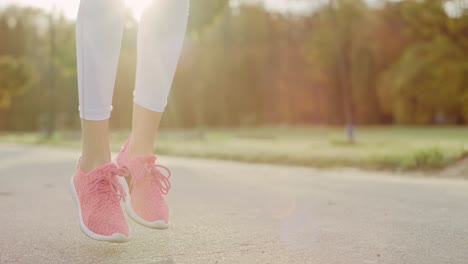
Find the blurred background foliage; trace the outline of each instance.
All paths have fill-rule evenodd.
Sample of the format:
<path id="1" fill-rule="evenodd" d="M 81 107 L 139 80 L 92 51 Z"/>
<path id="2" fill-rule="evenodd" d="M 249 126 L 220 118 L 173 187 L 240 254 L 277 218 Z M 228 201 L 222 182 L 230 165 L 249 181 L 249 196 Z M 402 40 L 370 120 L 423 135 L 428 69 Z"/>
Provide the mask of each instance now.
<path id="1" fill-rule="evenodd" d="M 326 1 L 309 13 L 287 12 L 271 12 L 260 3 L 236 1 L 237 5 L 219 0 L 193 0 L 187 36 L 164 121 L 164 127 L 229 127 L 286 124 L 291 125 L 340 125 L 345 123 L 348 115 L 358 124 L 468 124 L 468 28 L 467 3 L 462 1 L 428 0 L 380 1 L 379 5 L 369 5 L 361 0 L 344 0 Z M 49 119 L 61 129 L 79 129 L 75 47 L 75 23 L 62 15 L 28 7 L 8 6 L 0 10 L 0 131 L 36 131 L 48 126 Z M 124 36 L 115 91 L 111 123 L 114 128 L 126 128 L 130 126 L 132 94 L 135 73 L 137 22 L 129 11 Z M 448 2 L 458 8 L 448 12 L 446 7 Z"/>

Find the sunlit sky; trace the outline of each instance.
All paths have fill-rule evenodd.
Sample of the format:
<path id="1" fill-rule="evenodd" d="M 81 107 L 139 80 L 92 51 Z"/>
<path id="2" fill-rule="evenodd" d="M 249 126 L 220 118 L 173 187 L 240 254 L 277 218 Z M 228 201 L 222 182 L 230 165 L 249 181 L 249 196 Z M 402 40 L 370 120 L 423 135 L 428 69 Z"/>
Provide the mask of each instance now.
<path id="1" fill-rule="evenodd" d="M 80 0 L 0 0 L 0 5 L 16 4 L 33 6 L 40 7 L 46 9 L 51 9 L 55 6 L 59 10 L 63 11 L 66 16 L 70 18 L 75 18 L 79 4 Z M 135 16 L 135 17 L 139 18 L 144 9 L 152 0 L 125 0 L 128 7 L 131 8 Z M 286 4 L 289 0 L 261 0 L 259 1 L 264 1 L 266 6 L 271 9 L 276 10 L 284 10 L 287 8 Z M 316 0 L 312 1 L 308 0 L 299 0 L 294 4 L 289 7 L 294 11 L 298 11 L 301 9 L 307 9 L 311 2 L 323 2 L 323 0 Z M 253 2 L 258 0 L 233 0 L 233 2 L 240 1 L 248 2 L 251 1 Z"/>
<path id="2" fill-rule="evenodd" d="M 292 1 L 286 0 L 231 0 L 231 4 L 235 4 L 238 2 L 263 2 L 268 9 L 278 11 L 303 12 L 320 5 L 328 0 L 296 0 Z M 40 7 L 46 9 L 50 9 L 54 6 L 58 9 L 64 12 L 65 15 L 70 18 L 75 18 L 80 0 L 0 0 L 0 5 L 13 4 L 19 4 Z M 131 8 L 136 18 L 139 18 L 145 7 L 154 0 L 123 0 L 126 2 L 127 6 Z M 368 2 L 375 2 L 380 0 L 365 0 Z"/>
<path id="3" fill-rule="evenodd" d="M 11 4 L 25 5 L 38 7 L 51 10 L 54 7 L 64 13 L 69 18 L 74 19 L 76 16 L 80 0 L 0 0 L 0 7 Z M 232 3 L 241 2 L 259 2 L 263 1 L 266 7 L 272 10 L 280 11 L 303 12 L 309 10 L 314 7 L 318 6 L 327 1 L 328 0 L 296 0 L 291 3 L 293 4 L 288 4 L 288 0 L 231 0 Z M 129 8 L 132 10 L 136 18 L 139 18 L 144 9 L 152 0 L 124 0 Z M 446 6 L 445 6 L 448 13 L 455 16 L 460 15 L 455 13 L 458 6 L 459 7 L 468 8 L 468 0 L 452 0 L 447 2 Z M 374 5 L 381 1 L 377 0 L 366 0 L 369 4 Z M 457 12 L 460 12 L 459 8 Z"/>
<path id="4" fill-rule="evenodd" d="M 76 17 L 79 4 L 80 0 L 0 0 L 2 3 L 2 5 L 14 4 L 32 6 L 38 7 L 49 10 L 54 7 L 58 10 L 63 11 L 66 17 L 72 18 Z M 135 14 L 139 13 L 143 8 L 143 3 L 148 1 L 146 0 L 133 1 L 131 0 L 126 0 L 127 3 L 131 2 L 138 3 L 138 5 L 132 4 L 132 9 Z"/>

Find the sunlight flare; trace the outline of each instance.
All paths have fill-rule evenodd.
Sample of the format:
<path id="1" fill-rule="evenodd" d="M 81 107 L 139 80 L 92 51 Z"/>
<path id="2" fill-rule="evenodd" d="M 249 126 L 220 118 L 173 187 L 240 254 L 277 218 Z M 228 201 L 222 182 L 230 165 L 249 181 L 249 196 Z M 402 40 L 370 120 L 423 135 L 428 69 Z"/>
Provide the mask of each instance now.
<path id="1" fill-rule="evenodd" d="M 125 0 L 125 4 L 131 9 L 135 17 L 138 21 L 140 20 L 143 13 L 145 9 L 146 8 L 154 1 L 158 1 L 156 0 Z"/>

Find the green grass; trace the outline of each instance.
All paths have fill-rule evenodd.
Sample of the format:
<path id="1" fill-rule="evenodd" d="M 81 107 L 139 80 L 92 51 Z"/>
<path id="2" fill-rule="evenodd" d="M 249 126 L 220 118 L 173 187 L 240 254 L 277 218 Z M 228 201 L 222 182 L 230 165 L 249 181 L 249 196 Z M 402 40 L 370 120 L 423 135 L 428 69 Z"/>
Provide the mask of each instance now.
<path id="1" fill-rule="evenodd" d="M 422 170 L 432 170 L 446 167 L 468 156 L 468 128 L 462 127 L 392 127 L 361 127 L 356 129 L 356 143 L 350 144 L 346 141 L 344 129 L 338 128 L 314 127 L 272 127 L 225 129 L 164 130 L 160 133 L 157 145 L 157 152 L 161 154 L 252 162 L 327 167 L 347 166 L 376 169 Z M 48 144 L 75 147 L 79 147 L 79 138 L 76 132 L 61 132 L 50 140 L 41 140 L 37 134 L 14 135 L 10 134 L 0 135 L 0 142 L 14 142 L 38 144 Z M 118 150 L 119 144 L 127 137 L 128 131 L 123 131 L 112 134 L 113 150 Z"/>

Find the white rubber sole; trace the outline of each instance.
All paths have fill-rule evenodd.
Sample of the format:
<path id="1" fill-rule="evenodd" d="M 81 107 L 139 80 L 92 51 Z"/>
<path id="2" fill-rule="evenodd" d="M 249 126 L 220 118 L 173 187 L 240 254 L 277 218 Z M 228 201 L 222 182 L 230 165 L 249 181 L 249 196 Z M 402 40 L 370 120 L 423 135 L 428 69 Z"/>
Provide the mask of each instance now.
<path id="1" fill-rule="evenodd" d="M 162 230 L 167 229 L 168 229 L 170 225 L 169 223 L 165 223 L 163 220 L 159 220 L 152 222 L 147 221 L 143 219 L 137 214 L 133 211 L 131 204 L 131 199 L 129 189 L 129 187 L 125 178 L 123 177 L 119 177 L 119 182 L 122 186 L 125 192 L 126 192 L 125 207 L 127 213 L 130 217 L 133 220 L 137 223 L 144 226 L 149 228 Z"/>
<path id="2" fill-rule="evenodd" d="M 95 240 L 108 242 L 115 243 L 124 243 L 130 241 L 131 237 L 131 235 L 128 236 L 128 237 L 123 234 L 119 233 L 115 233 L 110 236 L 105 236 L 97 234 L 93 232 L 87 228 L 83 221 L 80 204 L 79 201 L 77 193 L 75 187 L 74 182 L 72 176 L 70 183 L 70 191 L 75 202 L 76 207 L 77 206 L 79 214 L 79 221 L 80 227 L 83 233 L 89 237 Z"/>

